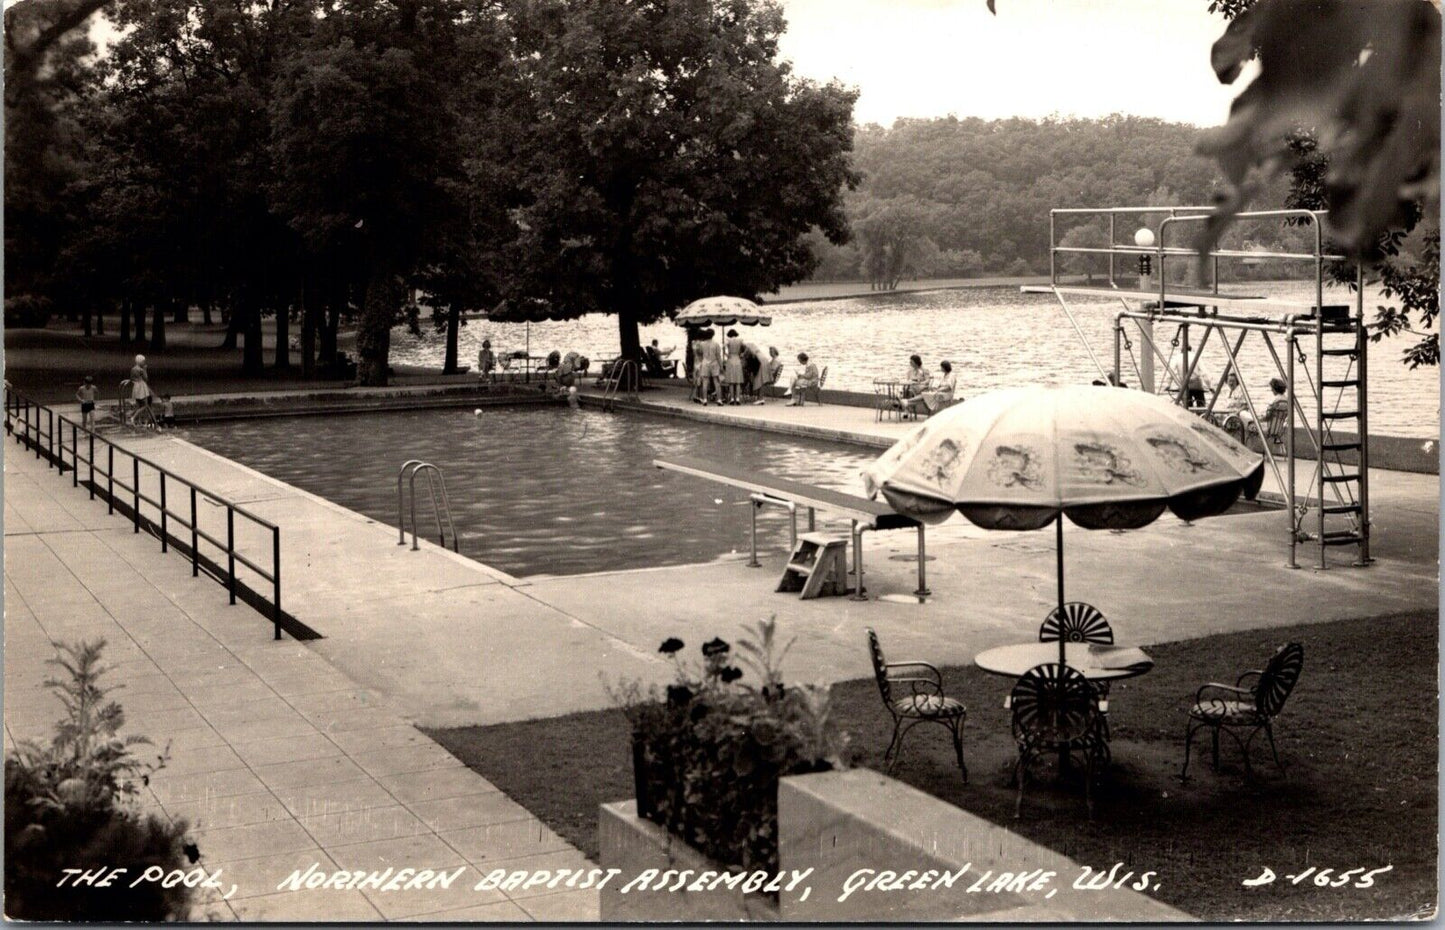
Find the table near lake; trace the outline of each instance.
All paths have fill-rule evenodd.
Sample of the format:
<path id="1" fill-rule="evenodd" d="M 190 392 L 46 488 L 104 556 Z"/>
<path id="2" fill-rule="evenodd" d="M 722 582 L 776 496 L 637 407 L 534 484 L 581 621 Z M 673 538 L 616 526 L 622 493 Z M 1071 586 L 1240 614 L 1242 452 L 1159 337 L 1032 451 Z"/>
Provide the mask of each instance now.
<path id="1" fill-rule="evenodd" d="M 905 396 L 904 391 L 907 382 L 890 379 L 874 379 L 872 383 L 875 396 L 875 421 L 881 421 L 885 416 L 890 415 L 901 418 L 903 409 L 902 402 Z"/>

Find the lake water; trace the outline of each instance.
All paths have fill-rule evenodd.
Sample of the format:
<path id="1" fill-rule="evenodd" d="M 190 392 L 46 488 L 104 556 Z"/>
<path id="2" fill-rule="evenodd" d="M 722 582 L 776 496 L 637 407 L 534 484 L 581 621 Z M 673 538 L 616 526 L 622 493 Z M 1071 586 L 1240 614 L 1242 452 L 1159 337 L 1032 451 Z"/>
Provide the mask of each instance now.
<path id="1" fill-rule="evenodd" d="M 918 352 L 933 372 L 942 358 L 953 361 L 964 397 L 999 387 L 1050 381 L 1087 381 L 1098 376 L 1081 342 L 1053 295 L 1021 295 L 1016 287 L 1003 287 L 875 295 L 855 298 L 770 305 L 774 321 L 771 327 L 739 328 L 746 341 L 778 347 L 791 368 L 797 352 L 806 351 L 821 366 L 829 367 L 828 387 L 871 392 L 874 378 L 902 377 L 909 353 Z M 1378 435 L 1434 436 L 1439 434 L 1439 370 L 1409 370 L 1397 360 L 1407 339 L 1395 339 L 1370 346 L 1370 430 Z M 572 321 L 535 323 L 530 328 L 531 354 L 576 350 L 596 360 L 617 355 L 619 342 L 613 317 L 591 316 Z M 1098 359 L 1107 368 L 1112 365 L 1112 328 L 1119 301 L 1070 298 L 1070 304 Z M 499 353 L 525 348 L 526 325 L 476 320 L 463 327 L 459 344 L 463 363 L 476 364 L 476 355 L 485 337 Z M 1267 379 L 1277 371 L 1268 349 L 1257 334 L 1251 334 L 1239 352 L 1251 396 L 1261 409 L 1268 403 Z M 392 357 L 395 362 L 440 367 L 444 351 L 443 335 L 427 332 L 419 339 L 400 329 L 392 336 Z M 1308 300 L 1308 288 L 1298 284 L 1237 285 L 1237 292 Z M 662 346 L 686 347 L 683 330 L 665 322 L 642 327 L 643 342 L 658 338 Z M 1212 383 L 1224 369 L 1227 357 L 1214 336 L 1205 348 L 1202 364 Z M 1123 363 L 1125 383 L 1139 383 L 1126 352 Z M 1173 327 L 1159 327 L 1155 337 L 1161 346 L 1174 336 Z M 1348 302 L 1347 294 L 1327 292 L 1326 302 Z M 1133 337 L 1135 358 L 1141 355 L 1142 344 Z M 1370 294 L 1367 309 L 1384 302 Z M 1191 331 L 1191 343 L 1196 345 L 1201 331 Z"/>

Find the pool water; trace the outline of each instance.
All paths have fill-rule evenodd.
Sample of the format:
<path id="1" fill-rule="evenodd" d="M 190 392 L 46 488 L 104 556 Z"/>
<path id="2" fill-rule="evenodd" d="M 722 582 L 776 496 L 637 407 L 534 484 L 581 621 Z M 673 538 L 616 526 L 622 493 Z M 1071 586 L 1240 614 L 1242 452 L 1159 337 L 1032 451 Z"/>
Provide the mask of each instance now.
<path id="1" fill-rule="evenodd" d="M 479 417 L 469 410 L 429 410 L 230 421 L 189 427 L 180 435 L 206 448 L 394 527 L 397 473 L 405 460 L 420 459 L 437 464 L 444 473 L 463 554 L 517 576 L 583 573 L 704 562 L 748 552 L 750 504 L 746 493 L 707 480 L 656 469 L 651 460 L 685 455 L 766 472 L 854 494 L 863 493 L 859 471 L 880 453 L 869 449 L 655 416 L 567 409 L 562 407 L 486 407 Z M 771 507 L 759 511 L 759 550 L 774 555 L 788 548 L 787 512 Z M 418 523 L 435 542 L 435 525 L 419 480 Z M 982 534 L 959 517 L 944 528 L 945 536 Z M 819 527 L 847 532 L 847 521 L 831 522 L 819 513 Z M 800 531 L 806 530 L 806 516 L 799 514 Z"/>

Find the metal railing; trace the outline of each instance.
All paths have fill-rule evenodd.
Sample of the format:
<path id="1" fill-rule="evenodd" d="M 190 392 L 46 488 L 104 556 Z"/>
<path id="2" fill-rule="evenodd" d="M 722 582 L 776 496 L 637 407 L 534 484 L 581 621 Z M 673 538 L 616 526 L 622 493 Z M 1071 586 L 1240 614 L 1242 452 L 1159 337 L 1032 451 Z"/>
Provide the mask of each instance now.
<path id="1" fill-rule="evenodd" d="M 632 359 L 619 358 L 613 365 L 605 384 L 603 395 L 603 410 L 612 410 L 621 392 L 626 391 L 629 400 L 635 402 L 639 401 L 638 388 L 641 378 L 641 371 L 636 361 Z"/>
<path id="2" fill-rule="evenodd" d="M 452 551 L 459 552 L 459 539 L 452 515 L 443 473 L 437 465 L 419 460 L 408 460 L 401 468 L 398 475 L 397 486 L 399 545 L 405 545 L 405 496 L 402 481 L 409 475 L 409 483 L 411 504 L 412 550 L 419 550 L 416 508 L 416 476 L 426 473 L 429 493 L 433 506 L 440 546 L 445 550 L 447 531 L 451 531 Z"/>
<path id="3" fill-rule="evenodd" d="M 90 498 L 104 497 L 109 513 L 128 510 L 136 534 L 144 528 L 158 536 L 163 553 L 174 547 L 190 558 L 193 578 L 203 570 L 226 587 L 233 606 L 239 596 L 272 620 L 275 639 L 280 639 L 283 623 L 291 623 L 282 612 L 282 581 L 279 527 L 241 506 L 191 482 L 150 459 L 130 451 L 6 385 L 4 393 L 5 430 L 62 474 L 71 471 L 73 487 L 80 487 L 82 465 L 88 470 L 85 482 Z M 235 524 L 238 516 L 270 536 L 270 569 L 238 550 Z M 200 505 L 203 501 L 225 509 L 225 538 L 213 534 L 200 526 Z M 237 564 L 255 574 L 270 587 L 270 600 L 237 576 Z M 158 490 L 153 498 L 143 487 L 144 468 L 156 473 Z M 172 509 L 176 491 L 189 503 L 180 510 Z M 201 553 L 202 541 L 216 549 L 215 559 Z M 298 624 L 292 635 L 310 633 Z M 154 516 L 142 512 L 147 504 Z"/>

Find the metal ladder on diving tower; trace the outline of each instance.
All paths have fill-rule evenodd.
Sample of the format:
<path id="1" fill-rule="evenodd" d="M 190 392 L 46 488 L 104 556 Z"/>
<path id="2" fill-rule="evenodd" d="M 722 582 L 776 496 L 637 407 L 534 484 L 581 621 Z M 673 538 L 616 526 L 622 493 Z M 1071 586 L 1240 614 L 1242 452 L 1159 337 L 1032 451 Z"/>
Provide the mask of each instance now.
<path id="1" fill-rule="evenodd" d="M 1365 565 L 1373 561 L 1369 553 L 1370 531 L 1368 516 L 1367 331 L 1361 317 L 1362 300 L 1354 313 L 1343 319 L 1326 319 L 1321 306 L 1316 330 L 1314 378 L 1318 402 L 1316 432 L 1319 441 L 1318 478 L 1313 489 L 1317 494 L 1317 541 L 1320 547 L 1320 568 L 1325 568 L 1327 548 L 1357 546 L 1356 564 Z M 1352 430 L 1352 434 L 1334 435 L 1337 427 Z M 1348 463 L 1343 456 L 1352 452 L 1356 461 Z M 1357 280 L 1357 294 L 1362 293 L 1363 281 Z"/>
<path id="2" fill-rule="evenodd" d="M 436 465 L 420 460 L 408 460 L 400 469 L 397 480 L 397 488 L 399 545 L 405 545 L 406 519 L 404 480 L 409 477 L 410 507 L 413 552 L 419 548 L 416 508 L 416 479 L 419 474 L 425 474 L 435 517 L 439 544 L 443 549 L 447 548 L 447 536 L 450 532 L 452 551 L 459 552 L 459 541 L 453 519 L 443 473 Z"/>
<path id="3" fill-rule="evenodd" d="M 1123 324 L 1126 319 L 1138 323 L 1149 375 L 1139 371 L 1140 384 L 1149 389 L 1155 357 L 1168 368 L 1171 362 L 1154 343 L 1152 328 L 1156 323 L 1177 325 L 1183 337 L 1184 357 L 1189 358 L 1189 327 L 1205 330 L 1192 358 L 1197 358 L 1211 334 L 1218 333 L 1230 367 L 1238 373 L 1253 421 L 1262 425 L 1236 357 L 1246 335 L 1257 334 L 1266 347 L 1289 396 L 1284 460 L 1277 460 L 1269 440 L 1260 435 L 1264 455 L 1286 497 L 1289 520 L 1289 567 L 1297 569 L 1296 552 L 1302 542 L 1318 545 L 1320 570 L 1329 568 L 1328 553 L 1337 548 L 1357 547 L 1356 566 L 1371 564 L 1370 546 L 1367 331 L 1364 315 L 1364 274 L 1357 265 L 1352 305 L 1325 304 L 1326 264 L 1349 260 L 1326 251 L 1322 225 L 1326 212 L 1297 209 L 1249 211 L 1232 214 L 1235 221 L 1300 223 L 1313 229 L 1313 248 L 1291 252 L 1216 247 L 1207 252 L 1166 242 L 1166 228 L 1207 221 L 1215 211 L 1210 206 L 1059 208 L 1050 210 L 1050 273 L 1048 285 L 1025 285 L 1023 293 L 1052 293 L 1101 376 L 1110 374 L 1095 354 L 1066 297 L 1118 299 L 1124 309 L 1115 314 L 1113 379 L 1122 381 L 1120 342 L 1129 347 Z M 1308 263 L 1314 299 L 1304 302 L 1220 292 L 1220 259 Z M 1071 253 L 1108 257 L 1108 287 L 1060 281 L 1058 259 Z M 1066 246 L 1061 241 L 1058 220 L 1078 222 L 1108 219 L 1108 246 Z M 1164 265 L 1169 258 L 1193 261 L 1213 272 L 1194 286 L 1171 284 Z M 1159 233 L 1141 227 L 1132 242 L 1120 241 L 1118 219 L 1134 225 L 1152 216 Z M 1178 403 L 1186 403 L 1191 362 L 1178 387 Z M 1295 473 L 1312 454 L 1314 459 L 1302 489 Z M 1138 284 L 1120 263 L 1138 259 Z M 1214 388 L 1216 399 L 1225 379 L 1222 374 Z M 1314 402 L 1312 412 L 1301 403 L 1301 397 Z M 1313 336 L 1312 360 L 1305 345 Z M 1272 337 L 1283 337 L 1277 350 Z M 1234 334 L 1232 347 L 1225 333 Z"/>

